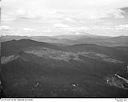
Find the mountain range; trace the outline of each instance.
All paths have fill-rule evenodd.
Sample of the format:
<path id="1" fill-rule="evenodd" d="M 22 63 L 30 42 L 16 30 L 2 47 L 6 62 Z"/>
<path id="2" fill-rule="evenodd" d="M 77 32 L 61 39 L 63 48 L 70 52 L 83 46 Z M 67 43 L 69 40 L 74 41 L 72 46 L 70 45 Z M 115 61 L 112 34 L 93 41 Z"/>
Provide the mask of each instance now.
<path id="1" fill-rule="evenodd" d="M 1 65 L 2 65 L 1 69 L 2 93 L 3 97 L 126 97 L 128 92 L 127 88 L 127 81 L 115 81 L 116 80 L 123 80 L 123 79 L 128 80 L 127 68 L 128 62 L 128 48 L 126 44 L 127 40 L 121 42 L 120 44 L 126 46 L 119 46 L 117 43 L 113 46 L 104 46 L 104 44 L 96 44 L 92 41 L 90 44 L 86 43 L 79 43 L 75 44 L 71 43 L 66 44 L 64 42 L 60 44 L 61 37 L 55 37 L 60 40 L 53 43 L 49 43 L 55 38 L 51 38 L 50 41 L 46 41 L 47 39 L 40 37 L 31 37 L 29 40 L 29 37 L 13 37 L 7 36 L 9 37 L 2 37 L 1 48 Z M 108 39 L 115 42 L 122 41 L 119 39 L 127 39 L 127 37 L 122 37 L 110 38 L 102 37 L 97 39 Z M 79 37 L 81 38 L 75 37 L 74 39 L 81 42 L 81 39 L 86 42 L 86 37 Z M 63 36 L 62 40 L 71 42 L 67 35 L 65 38 Z M 117 73 L 120 78 L 112 79 L 116 77 L 111 77 Z M 92 39 L 96 39 L 96 38 L 91 37 Z M 114 81 L 110 83 L 111 80 L 114 80 Z M 124 87 L 124 82 L 126 83 Z M 50 37 L 45 37 L 48 38 Z M 109 79 L 109 84 L 108 82 Z"/>
<path id="2" fill-rule="evenodd" d="M 83 44 L 94 44 L 98 45 L 111 47 L 118 46 L 128 46 L 128 36 L 123 36 L 113 37 L 103 36 L 99 36 L 87 34 L 88 35 L 69 35 L 53 36 L 29 36 L 31 37 L 25 36 L 2 36 L 0 39 L 1 42 L 7 41 L 15 39 L 16 40 L 25 39 L 29 39 L 41 42 L 53 43 L 57 44 L 66 45 Z"/>

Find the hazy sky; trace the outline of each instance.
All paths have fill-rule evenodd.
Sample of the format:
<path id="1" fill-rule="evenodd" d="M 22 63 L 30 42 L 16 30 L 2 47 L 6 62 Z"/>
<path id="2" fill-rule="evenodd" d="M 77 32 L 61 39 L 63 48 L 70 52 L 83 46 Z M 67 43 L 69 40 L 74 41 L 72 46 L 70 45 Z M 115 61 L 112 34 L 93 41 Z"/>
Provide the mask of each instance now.
<path id="1" fill-rule="evenodd" d="M 121 35 L 128 35 L 128 8 L 123 9 L 119 9 L 121 8 L 128 7 L 128 0 L 2 0 L 1 7 L 2 7 L 2 11 L 1 16 L 2 14 L 2 20 L 1 18 L 2 24 L 0 29 L 1 31 L 1 35 L 34 35 L 49 35 L 80 34 L 84 34 L 88 33 L 100 35 L 116 36 Z"/>

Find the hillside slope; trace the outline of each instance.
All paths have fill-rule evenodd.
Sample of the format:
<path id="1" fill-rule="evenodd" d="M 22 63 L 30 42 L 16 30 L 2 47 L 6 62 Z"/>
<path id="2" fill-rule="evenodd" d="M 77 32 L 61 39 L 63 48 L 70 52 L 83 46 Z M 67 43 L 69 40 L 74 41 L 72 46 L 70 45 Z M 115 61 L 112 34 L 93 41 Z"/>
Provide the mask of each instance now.
<path id="1" fill-rule="evenodd" d="M 126 97 L 127 93 L 127 89 L 122 88 L 111 85 L 107 83 L 108 78 L 116 73 L 122 76 L 125 68 L 127 64 L 127 54 L 126 52 L 127 48 L 121 48 L 123 47 L 117 48 L 105 47 L 92 44 L 77 45 L 69 46 L 58 46 L 47 43 L 41 42 L 37 42 L 32 40 L 26 39 L 20 40 L 14 40 L 2 43 L 2 51 L 1 64 L 2 66 L 1 73 L 3 96 L 6 97 Z"/>

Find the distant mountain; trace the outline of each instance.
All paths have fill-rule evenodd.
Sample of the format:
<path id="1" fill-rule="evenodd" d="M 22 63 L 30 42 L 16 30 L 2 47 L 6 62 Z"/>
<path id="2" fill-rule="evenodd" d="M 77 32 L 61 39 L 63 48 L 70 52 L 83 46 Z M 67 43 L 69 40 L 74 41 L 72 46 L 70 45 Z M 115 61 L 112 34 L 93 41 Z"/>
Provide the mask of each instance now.
<path id="1" fill-rule="evenodd" d="M 6 56 L 12 54 L 16 54 L 20 52 L 21 51 L 22 51 L 27 48 L 31 48 L 43 46 L 44 47 L 53 48 L 57 49 L 58 47 L 54 45 L 43 42 L 38 42 L 33 40 L 27 39 L 23 39 L 19 40 L 13 40 L 5 42 L 2 42 L 1 44 L 2 48 L 1 53 L 2 56 Z"/>
<path id="2" fill-rule="evenodd" d="M 123 60 L 125 60 L 127 63 L 128 57 L 128 53 L 127 55 L 128 47 L 109 47 L 101 46 L 93 44 L 77 44 L 75 45 L 74 45 L 67 47 L 67 49 L 73 51 L 78 51 L 76 52 L 81 51 L 88 51 L 100 53 L 110 56 L 116 58 Z"/>
<path id="3" fill-rule="evenodd" d="M 111 47 L 118 46 L 128 46 L 128 36 L 111 37 L 103 36 L 86 35 L 62 35 L 60 36 L 51 36 L 53 37 L 45 36 L 36 36 L 28 37 L 22 36 L 24 37 L 20 36 L 2 36 L 1 39 L 2 43 L 4 41 L 14 40 L 13 39 L 17 40 L 22 39 L 30 39 L 41 42 L 45 42 L 50 43 L 57 44 L 62 46 L 67 45 L 82 44 L 95 44 L 103 46 L 107 46 Z"/>
<path id="4" fill-rule="evenodd" d="M 118 46 L 128 46 L 128 36 L 124 36 L 114 37 L 100 36 L 85 36 L 87 35 L 83 36 L 85 35 L 82 36 L 78 35 L 80 36 L 75 36 L 71 35 L 73 36 L 69 35 L 71 36 L 64 36 L 64 39 L 63 36 L 58 38 L 61 38 L 62 41 L 65 40 L 65 43 L 68 44 L 95 44 L 103 46 L 111 46 L 109 47 Z"/>
<path id="5" fill-rule="evenodd" d="M 12 36 L 9 35 L 5 36 L 1 36 L 0 38 L 0 42 L 4 42 L 12 40 L 16 40 L 25 39 L 29 39 L 29 37 L 27 36 Z"/>

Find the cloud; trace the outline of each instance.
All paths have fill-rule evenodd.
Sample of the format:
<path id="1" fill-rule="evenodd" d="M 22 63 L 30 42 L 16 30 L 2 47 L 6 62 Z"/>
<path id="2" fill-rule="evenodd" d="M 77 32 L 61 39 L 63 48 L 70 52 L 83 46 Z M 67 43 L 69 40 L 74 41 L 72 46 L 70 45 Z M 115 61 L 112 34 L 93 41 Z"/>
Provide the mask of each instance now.
<path id="1" fill-rule="evenodd" d="M 121 25 L 115 26 L 115 29 L 118 30 L 127 30 L 128 32 L 128 24 L 124 24 L 126 25 Z"/>
<path id="2" fill-rule="evenodd" d="M 123 10 L 119 9 L 111 9 L 111 10 L 107 12 L 108 17 L 120 18 L 124 18 L 123 13 L 125 12 Z"/>
<path id="3" fill-rule="evenodd" d="M 37 31 L 35 29 L 29 28 L 23 28 L 24 31 L 30 32 Z"/>
<path id="4" fill-rule="evenodd" d="M 16 16 L 11 16 L 8 14 L 3 14 L 2 12 L 1 21 L 3 22 L 7 22 L 12 21 L 16 19 Z"/>
<path id="5" fill-rule="evenodd" d="M 57 23 L 53 25 L 55 26 L 53 27 L 60 28 L 70 28 L 70 26 L 62 23 Z"/>
<path id="6" fill-rule="evenodd" d="M 4 26 L 0 26 L 0 30 L 4 30 L 7 31 L 11 29 L 11 27 L 9 26 L 2 25 Z"/>
<path id="7" fill-rule="evenodd" d="M 115 8 L 123 7 L 127 5 L 128 7 L 128 4 L 126 0 L 80 0 L 82 1 L 76 0 L 71 0 L 66 2 L 65 0 L 53 0 L 55 1 L 49 0 L 15 0 L 3 0 L 2 3 L 2 8 L 3 14 L 13 12 L 12 15 L 19 16 L 21 16 L 29 18 L 34 18 L 42 16 L 44 17 L 49 16 L 53 17 L 54 15 L 55 14 L 56 17 L 61 16 L 61 14 L 56 14 L 55 12 L 53 13 L 47 13 L 53 11 L 53 10 L 58 11 L 58 10 L 71 11 L 72 13 L 73 9 L 75 11 L 79 10 L 78 11 L 80 12 L 76 14 L 76 15 L 80 15 L 78 14 L 80 13 L 81 16 L 88 18 L 95 19 L 109 16 L 119 18 L 123 18 L 123 15 L 121 13 L 122 11 Z M 82 11 L 81 14 L 80 11 L 81 11 Z"/>
<path id="8" fill-rule="evenodd" d="M 97 33 L 103 33 L 105 32 L 112 33 L 114 30 L 117 31 L 127 30 L 127 25 L 128 20 L 124 14 L 125 13 L 122 9 L 118 9 L 121 7 L 128 6 L 128 4 L 127 0 L 77 0 L 3 0 L 2 3 L 2 18 L 1 20 L 3 24 L 9 25 L 9 27 L 13 27 L 15 33 L 16 32 L 24 34 L 29 32 L 33 33 L 34 32 L 44 32 L 42 31 L 50 32 L 55 31 L 53 32 L 60 31 L 64 32 L 69 31 L 89 31 L 94 30 L 96 34 Z M 7 27 L 6 27 L 2 27 L 1 29 L 7 29 L 5 30 L 12 29 Z M 21 30 L 16 31 L 14 29 L 18 29 L 18 28 Z M 124 24 L 123 21 L 126 25 L 122 25 Z"/>
<path id="9" fill-rule="evenodd" d="M 102 29 L 107 30 L 111 30 L 115 31 L 122 30 L 127 30 L 128 32 L 128 24 L 124 24 L 124 25 L 110 26 L 93 26 L 92 29 L 102 30 L 100 29 L 104 30 Z"/>

